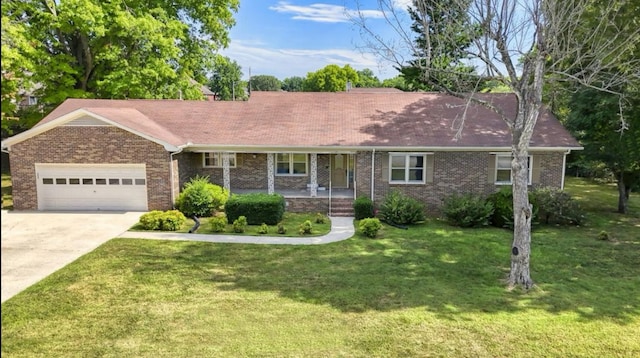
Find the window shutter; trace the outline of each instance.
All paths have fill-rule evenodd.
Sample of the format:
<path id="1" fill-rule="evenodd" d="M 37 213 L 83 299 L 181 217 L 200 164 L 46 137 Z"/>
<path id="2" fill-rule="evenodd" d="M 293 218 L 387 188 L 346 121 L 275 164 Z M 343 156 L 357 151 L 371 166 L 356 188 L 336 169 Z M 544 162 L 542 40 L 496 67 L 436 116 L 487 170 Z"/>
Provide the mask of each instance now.
<path id="1" fill-rule="evenodd" d="M 236 167 L 240 167 L 242 165 L 244 158 L 245 155 L 250 155 L 247 153 L 236 153 Z"/>
<path id="2" fill-rule="evenodd" d="M 531 155 L 532 176 L 531 178 L 532 184 L 536 184 L 540 182 L 541 168 L 542 167 L 538 164 L 539 160 L 538 156 Z"/>
<path id="3" fill-rule="evenodd" d="M 495 154 L 491 154 L 489 155 L 488 176 L 488 183 L 493 184 L 494 184 L 496 180 L 495 176 L 496 168 L 496 156 Z"/>
<path id="4" fill-rule="evenodd" d="M 429 154 L 427 155 L 426 156 L 426 169 L 425 167 L 426 173 L 426 183 L 433 183 L 434 177 L 434 155 Z"/>
<path id="5" fill-rule="evenodd" d="M 383 180 L 388 182 L 389 180 L 389 167 L 390 155 L 388 154 L 384 155 L 382 155 L 382 163 L 381 167 L 382 171 L 382 178 Z"/>

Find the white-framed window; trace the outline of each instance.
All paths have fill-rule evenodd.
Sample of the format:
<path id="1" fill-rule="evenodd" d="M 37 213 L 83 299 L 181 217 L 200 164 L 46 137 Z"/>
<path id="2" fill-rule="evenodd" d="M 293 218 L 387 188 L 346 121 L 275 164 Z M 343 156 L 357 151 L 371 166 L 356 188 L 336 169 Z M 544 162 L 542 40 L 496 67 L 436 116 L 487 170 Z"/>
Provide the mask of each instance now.
<path id="1" fill-rule="evenodd" d="M 219 152 L 204 152 L 203 155 L 203 167 L 208 168 L 223 168 L 223 153 Z M 236 168 L 236 153 L 229 153 L 229 168 Z"/>
<path id="2" fill-rule="evenodd" d="M 411 183 L 424 184 L 426 176 L 426 153 L 390 153 L 389 158 L 389 183 L 400 183 L 409 184 Z"/>
<path id="3" fill-rule="evenodd" d="M 512 184 L 512 179 L 511 164 L 512 158 L 511 154 L 496 154 L 496 162 L 495 185 L 508 185 Z M 530 186 L 532 179 L 532 156 L 528 156 L 527 166 L 528 174 L 528 183 Z"/>
<path id="4" fill-rule="evenodd" d="M 301 153 L 278 153 L 276 156 L 276 175 L 280 175 L 283 176 L 287 175 L 300 176 L 307 175 L 308 169 L 308 158 L 307 154 Z"/>

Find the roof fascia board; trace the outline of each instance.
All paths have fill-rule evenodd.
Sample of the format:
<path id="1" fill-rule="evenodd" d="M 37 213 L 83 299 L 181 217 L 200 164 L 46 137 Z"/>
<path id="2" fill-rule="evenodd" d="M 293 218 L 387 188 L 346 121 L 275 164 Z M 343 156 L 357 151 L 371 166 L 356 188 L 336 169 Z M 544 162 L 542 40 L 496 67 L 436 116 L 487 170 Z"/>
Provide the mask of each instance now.
<path id="1" fill-rule="evenodd" d="M 390 151 L 405 152 L 416 151 L 420 152 L 465 151 L 496 152 L 509 152 L 513 149 L 510 147 L 434 147 L 430 146 L 420 147 L 399 147 L 395 146 L 391 147 L 377 146 L 324 146 L 316 147 L 274 146 L 226 145 L 187 144 L 184 149 L 189 152 L 219 152 L 252 153 L 256 152 L 273 153 L 280 153 L 284 152 L 297 153 L 355 153 L 361 151 Z M 582 150 L 584 147 L 530 147 L 529 152 L 551 152 L 573 150 Z"/>

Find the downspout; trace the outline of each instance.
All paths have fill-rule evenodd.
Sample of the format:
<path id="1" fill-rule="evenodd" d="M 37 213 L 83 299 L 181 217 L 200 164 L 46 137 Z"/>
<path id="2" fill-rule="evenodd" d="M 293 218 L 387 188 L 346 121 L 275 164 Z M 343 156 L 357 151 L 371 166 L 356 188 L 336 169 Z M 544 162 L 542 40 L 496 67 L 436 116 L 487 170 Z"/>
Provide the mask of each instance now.
<path id="1" fill-rule="evenodd" d="M 564 190 L 565 184 L 566 166 L 566 159 L 568 154 L 570 154 L 571 150 L 568 150 L 564 153 L 563 158 L 562 167 L 561 186 L 560 190 Z"/>
<path id="2" fill-rule="evenodd" d="M 175 200 L 176 202 L 174 187 L 174 175 L 173 160 L 174 160 L 173 156 L 177 154 L 180 154 L 183 150 L 188 144 L 187 145 L 179 146 L 177 151 L 172 153 L 170 153 L 170 178 L 169 183 L 170 181 L 171 202 L 172 208 L 175 209 Z"/>
<path id="3" fill-rule="evenodd" d="M 375 187 L 374 181 L 375 175 L 374 177 L 375 165 L 375 149 L 374 147 L 372 151 L 371 168 L 371 201 L 374 201 L 374 185 Z"/>

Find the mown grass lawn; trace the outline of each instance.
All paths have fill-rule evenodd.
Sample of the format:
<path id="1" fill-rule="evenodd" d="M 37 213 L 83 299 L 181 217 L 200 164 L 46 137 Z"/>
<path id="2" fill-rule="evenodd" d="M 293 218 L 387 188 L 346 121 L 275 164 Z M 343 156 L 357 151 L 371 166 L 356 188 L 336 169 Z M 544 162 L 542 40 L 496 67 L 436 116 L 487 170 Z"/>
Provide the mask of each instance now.
<path id="1" fill-rule="evenodd" d="M 342 242 L 317 246 L 278 246 L 114 239 L 2 304 L 2 356 L 15 357 L 343 357 L 640 357 L 640 197 L 633 193 L 630 216 L 614 214 L 617 197 L 614 188 L 573 179 L 567 186 L 588 210 L 588 224 L 577 228 L 538 227 L 533 233 L 531 270 L 537 285 L 530 292 L 506 289 L 503 281 L 509 269 L 510 232 L 496 228 L 460 230 L 436 220 L 405 230 L 385 226 L 378 240 L 359 235 Z M 611 233 L 611 242 L 595 239 L 602 229 Z"/>

